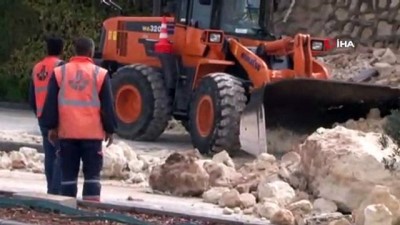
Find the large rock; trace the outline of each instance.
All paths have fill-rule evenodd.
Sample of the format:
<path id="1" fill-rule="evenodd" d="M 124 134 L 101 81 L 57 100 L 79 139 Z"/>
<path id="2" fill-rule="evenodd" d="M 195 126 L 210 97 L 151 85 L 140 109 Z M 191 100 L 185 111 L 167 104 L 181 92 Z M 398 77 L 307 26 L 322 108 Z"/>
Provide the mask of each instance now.
<path id="1" fill-rule="evenodd" d="M 313 208 L 315 212 L 320 213 L 332 213 L 337 211 L 337 205 L 332 201 L 322 198 L 317 198 L 313 203 Z"/>
<path id="2" fill-rule="evenodd" d="M 298 213 L 304 215 L 310 214 L 313 209 L 313 206 L 310 201 L 306 200 L 302 200 L 289 204 L 286 208 L 288 209 L 294 213 L 296 214 Z"/>
<path id="3" fill-rule="evenodd" d="M 209 203 L 218 204 L 218 203 L 222 196 L 225 192 L 229 192 L 230 190 L 229 188 L 225 187 L 212 187 L 212 188 L 203 193 L 202 197 L 204 201 L 205 202 Z"/>
<path id="4" fill-rule="evenodd" d="M 36 149 L 28 147 L 22 147 L 19 149 L 19 153 L 20 151 L 25 157 L 25 158 L 29 159 L 33 159 L 37 153 L 38 153 Z"/>
<path id="5" fill-rule="evenodd" d="M 253 173 L 250 174 L 242 176 L 240 180 L 238 181 L 236 186 L 235 189 L 236 189 L 241 193 L 247 193 L 256 192 L 260 179 L 260 178 L 259 174 Z"/>
<path id="6" fill-rule="evenodd" d="M 150 174 L 149 181 L 150 187 L 154 190 L 162 192 L 167 192 L 179 196 L 198 196 L 200 195 L 209 188 L 209 176 L 205 169 L 196 162 L 199 158 L 199 155 L 190 153 L 173 153 L 167 158 L 164 164 L 154 167 Z"/>
<path id="7" fill-rule="evenodd" d="M 213 161 L 217 163 L 222 163 L 229 167 L 235 168 L 235 165 L 232 159 L 226 151 L 221 151 L 213 156 L 212 161 Z"/>
<path id="8" fill-rule="evenodd" d="M 279 207 L 278 203 L 270 201 L 266 201 L 256 204 L 254 209 L 256 214 L 260 216 L 268 219 L 272 218 L 273 215 L 280 210 L 280 205 Z"/>
<path id="9" fill-rule="evenodd" d="M 361 225 L 366 224 L 367 218 L 365 218 L 366 213 L 372 216 L 370 220 L 378 220 L 379 215 L 386 214 L 387 209 L 390 213 L 390 217 L 393 222 L 393 225 L 400 222 L 400 202 L 395 196 L 391 194 L 388 188 L 384 186 L 377 185 L 361 204 L 358 209 L 353 212 L 353 218 L 355 219 L 356 225 Z M 385 208 L 378 206 L 377 205 L 383 205 Z M 367 208 L 372 205 L 375 205 L 374 207 Z"/>
<path id="10" fill-rule="evenodd" d="M 256 170 L 262 171 L 266 170 L 270 170 L 270 168 L 274 168 L 276 164 L 276 160 L 275 156 L 272 155 L 267 153 L 261 153 L 257 158 L 254 163 L 256 164 L 254 165 Z"/>
<path id="11" fill-rule="evenodd" d="M 261 199 L 267 198 L 268 199 L 274 199 L 283 207 L 292 202 L 296 196 L 294 189 L 287 183 L 283 181 L 279 180 L 271 180 L 267 178 L 263 178 L 265 179 L 261 180 L 258 186 L 258 198 Z"/>
<path id="12" fill-rule="evenodd" d="M 242 174 L 238 173 L 235 169 L 235 168 L 228 166 L 225 164 L 221 162 L 222 163 L 218 163 L 211 161 L 205 161 L 203 165 L 204 169 L 206 170 L 209 175 L 210 179 L 210 186 L 215 187 L 228 187 L 232 188 L 238 182 L 239 182 L 242 177 Z"/>
<path id="13" fill-rule="evenodd" d="M 240 202 L 240 207 L 243 209 L 249 208 L 254 206 L 256 203 L 256 198 L 253 194 L 247 193 L 243 193 L 239 196 Z"/>
<path id="14" fill-rule="evenodd" d="M 397 60 L 397 56 L 395 55 L 391 49 L 387 48 L 386 48 L 382 55 L 380 55 L 378 59 L 381 63 L 382 62 L 390 64 L 396 64 Z"/>
<path id="15" fill-rule="evenodd" d="M 371 191 L 376 184 L 382 184 L 390 188 L 391 192 L 396 196 L 400 196 L 400 182 L 396 177 L 399 172 L 391 172 L 385 169 L 382 160 L 390 155 L 394 146 L 393 142 L 389 141 L 386 149 L 382 150 L 381 144 L 381 134 L 375 133 L 365 133 L 338 126 L 333 129 L 326 129 L 320 128 L 313 134 L 300 146 L 299 153 L 301 155 L 304 172 L 308 181 L 308 186 L 315 196 L 335 201 L 342 210 L 349 211 L 356 209 Z"/>
<path id="16" fill-rule="evenodd" d="M 125 177 L 129 174 L 128 173 L 124 173 L 124 169 L 126 168 L 128 160 L 125 156 L 124 152 L 124 148 L 119 145 L 115 144 L 113 144 L 107 148 L 103 147 L 103 165 L 102 176 L 105 178 L 127 178 Z"/>
<path id="17" fill-rule="evenodd" d="M 129 161 L 130 161 L 138 159 L 138 157 L 134 150 L 132 150 L 132 149 L 129 145 L 122 141 L 119 141 L 116 145 L 122 150 L 123 154 L 128 162 Z"/>
<path id="18" fill-rule="evenodd" d="M 277 175 L 279 171 L 278 162 L 274 156 L 267 153 L 262 153 L 264 154 L 259 155 L 255 161 L 247 163 L 238 170 L 243 176 L 237 180 L 235 188 L 241 193 L 256 192 L 261 179 L 264 177 L 268 177 L 272 176 Z"/>
<path id="19" fill-rule="evenodd" d="M 291 211 L 295 219 L 297 224 L 301 224 L 304 222 L 304 218 L 312 212 L 313 207 L 310 201 L 304 199 L 290 204 L 285 208 Z"/>
<path id="20" fill-rule="evenodd" d="M 324 213 L 322 214 L 318 214 L 307 217 L 304 219 L 304 223 L 301 224 L 308 225 L 324 225 L 328 224 L 330 225 L 334 222 L 339 223 L 334 225 L 343 225 L 343 222 L 341 221 L 348 220 L 348 221 L 351 219 L 347 219 L 347 217 L 340 213 Z"/>
<path id="21" fill-rule="evenodd" d="M 240 196 L 239 192 L 235 189 L 233 189 L 228 192 L 224 192 L 218 202 L 219 206 L 223 207 L 234 208 L 240 206 L 241 202 Z"/>
<path id="22" fill-rule="evenodd" d="M 347 219 L 343 218 L 336 220 L 330 222 L 329 225 L 352 225 Z"/>
<path id="23" fill-rule="evenodd" d="M 301 158 L 299 154 L 295 152 L 289 152 L 282 157 L 279 167 L 279 175 L 284 181 L 288 183 L 293 187 L 299 190 L 305 190 L 307 185 L 307 183 L 301 167 Z"/>
<path id="24" fill-rule="evenodd" d="M 392 225 L 397 223 L 393 223 L 392 215 L 390 211 L 385 205 L 381 204 L 377 204 L 375 205 L 370 205 L 365 208 L 364 211 L 365 223 L 364 221 L 363 225 Z"/>
<path id="25" fill-rule="evenodd" d="M 10 169 L 12 164 L 12 162 L 10 158 L 7 153 L 3 152 L 0 152 L 0 169 Z"/>
<path id="26" fill-rule="evenodd" d="M 11 168 L 14 169 L 23 169 L 27 167 L 28 163 L 27 159 L 23 153 L 16 151 L 12 151 L 11 153 L 10 151 L 9 157 L 11 161 Z"/>
<path id="27" fill-rule="evenodd" d="M 286 209 L 280 209 L 272 216 L 271 221 L 273 224 L 278 225 L 295 225 L 295 219 L 291 211 L 290 211 Z"/>

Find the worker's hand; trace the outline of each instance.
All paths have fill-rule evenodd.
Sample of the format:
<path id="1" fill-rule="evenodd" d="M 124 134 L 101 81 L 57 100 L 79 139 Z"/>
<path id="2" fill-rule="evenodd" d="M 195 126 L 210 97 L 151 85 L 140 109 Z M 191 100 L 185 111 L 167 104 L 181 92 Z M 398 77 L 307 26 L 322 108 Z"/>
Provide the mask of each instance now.
<path id="1" fill-rule="evenodd" d="M 54 146 L 55 146 L 55 144 L 58 138 L 58 133 L 57 129 L 51 129 L 53 130 L 49 130 L 48 135 L 48 139 L 50 143 Z"/>
<path id="2" fill-rule="evenodd" d="M 114 135 L 112 134 L 108 134 L 107 132 L 105 139 L 106 143 L 107 141 L 106 147 L 108 147 L 112 144 L 114 139 Z"/>

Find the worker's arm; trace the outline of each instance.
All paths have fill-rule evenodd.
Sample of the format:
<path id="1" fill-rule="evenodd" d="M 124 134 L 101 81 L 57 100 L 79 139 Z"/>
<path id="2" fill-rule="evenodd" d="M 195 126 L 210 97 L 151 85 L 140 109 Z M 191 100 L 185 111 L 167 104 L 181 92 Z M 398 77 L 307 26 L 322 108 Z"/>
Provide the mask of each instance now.
<path id="1" fill-rule="evenodd" d="M 32 70 L 31 70 L 29 75 L 30 79 L 29 88 L 29 104 L 31 108 L 35 114 L 35 116 L 37 111 L 36 104 L 35 90 L 34 86 L 32 74 Z"/>
<path id="2" fill-rule="evenodd" d="M 111 134 L 115 133 L 115 131 L 117 127 L 116 114 L 115 116 L 114 105 L 113 96 L 111 90 L 110 76 L 107 74 L 103 83 L 101 90 L 99 94 L 99 98 L 101 103 L 101 121 L 102 119 L 103 128 L 106 133 Z"/>
<path id="3" fill-rule="evenodd" d="M 48 86 L 48 91 L 44 106 L 42 115 L 39 119 L 39 125 L 43 127 L 50 130 L 51 129 L 56 129 L 58 126 L 58 120 L 59 116 L 58 107 L 58 97 L 59 87 L 56 79 L 54 73 L 53 73 L 49 81 Z"/>

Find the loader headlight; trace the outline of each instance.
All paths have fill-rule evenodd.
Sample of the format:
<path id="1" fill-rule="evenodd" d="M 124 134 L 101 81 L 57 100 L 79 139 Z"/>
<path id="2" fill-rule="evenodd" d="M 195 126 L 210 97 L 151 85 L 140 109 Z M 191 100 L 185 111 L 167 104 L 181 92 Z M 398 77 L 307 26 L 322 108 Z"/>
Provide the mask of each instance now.
<path id="1" fill-rule="evenodd" d="M 322 41 L 316 40 L 312 40 L 311 43 L 311 47 L 313 51 L 322 51 L 324 48 L 324 42 Z"/>
<path id="2" fill-rule="evenodd" d="M 219 33 L 210 33 L 209 36 L 209 42 L 212 43 L 220 43 L 221 41 L 222 35 Z"/>

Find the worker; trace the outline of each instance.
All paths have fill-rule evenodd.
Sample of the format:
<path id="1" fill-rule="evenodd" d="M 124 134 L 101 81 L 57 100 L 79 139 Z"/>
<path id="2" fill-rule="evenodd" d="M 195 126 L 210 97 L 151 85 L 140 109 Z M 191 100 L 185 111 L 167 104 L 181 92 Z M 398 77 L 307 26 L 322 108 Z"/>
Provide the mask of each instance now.
<path id="1" fill-rule="evenodd" d="M 52 194 L 60 194 L 61 172 L 59 161 L 56 152 L 60 148 L 56 142 L 54 147 L 48 140 L 48 130 L 40 125 L 40 120 L 47 93 L 48 83 L 55 67 L 64 64 L 64 61 L 59 58 L 63 52 L 63 46 L 64 44 L 62 39 L 57 37 L 46 37 L 47 52 L 47 56 L 35 65 L 31 73 L 31 78 L 29 99 L 30 105 L 35 114 L 38 119 L 39 126 L 41 131 L 44 154 L 44 166 L 47 185 L 47 193 Z"/>
<path id="2" fill-rule="evenodd" d="M 116 128 L 116 120 L 111 90 L 111 85 L 107 70 L 95 65 L 92 59 L 94 52 L 94 41 L 89 38 L 84 37 L 77 39 L 74 43 L 74 47 L 76 55 L 70 59 L 68 63 L 55 69 L 54 76 L 50 78 L 48 94 L 43 112 L 42 119 L 44 126 L 49 130 L 49 140 L 53 141 L 58 138 L 60 145 L 60 155 L 62 172 L 61 195 L 72 197 L 77 197 L 77 181 L 80 168 L 80 162 L 82 159 L 84 182 L 82 196 L 83 200 L 94 201 L 100 201 L 101 188 L 100 179 L 100 174 L 103 166 L 102 143 L 104 139 L 107 143 L 107 147 L 113 143 L 113 134 Z"/>

